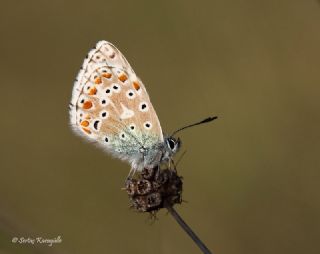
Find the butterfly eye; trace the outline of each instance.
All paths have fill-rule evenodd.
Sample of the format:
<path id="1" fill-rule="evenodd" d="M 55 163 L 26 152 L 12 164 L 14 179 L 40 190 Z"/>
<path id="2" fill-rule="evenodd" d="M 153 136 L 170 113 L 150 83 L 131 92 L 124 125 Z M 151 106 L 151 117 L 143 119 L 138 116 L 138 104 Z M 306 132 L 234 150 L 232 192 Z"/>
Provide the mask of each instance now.
<path id="1" fill-rule="evenodd" d="M 136 95 L 133 90 L 129 89 L 131 90 L 128 90 L 126 94 L 127 98 L 132 99 L 133 99 L 137 96 Z"/>
<path id="2" fill-rule="evenodd" d="M 144 123 L 144 127 L 147 129 L 151 129 L 152 125 L 149 121 L 148 121 Z"/>
<path id="3" fill-rule="evenodd" d="M 140 111 L 144 112 L 148 111 L 148 107 L 146 102 L 142 102 L 141 104 L 140 102 L 139 109 Z"/>
<path id="4" fill-rule="evenodd" d="M 104 139 L 107 144 L 109 142 L 109 138 L 108 137 L 104 137 L 106 138 Z"/>
<path id="5" fill-rule="evenodd" d="M 173 150 L 175 146 L 175 144 L 174 140 L 170 139 L 168 139 L 168 146 L 169 146 L 171 150 Z"/>
<path id="6" fill-rule="evenodd" d="M 169 149 L 174 153 L 176 153 L 179 149 L 181 143 L 179 138 L 177 139 L 170 137 L 169 136 L 166 140 L 166 143 Z"/>

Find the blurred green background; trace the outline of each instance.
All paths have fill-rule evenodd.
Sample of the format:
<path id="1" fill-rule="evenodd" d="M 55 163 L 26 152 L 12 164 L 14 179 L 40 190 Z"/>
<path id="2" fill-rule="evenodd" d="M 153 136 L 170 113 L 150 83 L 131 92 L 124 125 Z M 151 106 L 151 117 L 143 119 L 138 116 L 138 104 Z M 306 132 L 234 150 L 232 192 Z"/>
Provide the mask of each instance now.
<path id="1" fill-rule="evenodd" d="M 189 201 L 176 208 L 215 254 L 266 253 L 320 253 L 319 239 L 320 235 L 320 166 L 319 152 L 320 144 L 320 71 L 320 4 L 316 1 L 134 1 L 78 1 L 2 1 L 0 10 L 1 124 L 0 140 L 1 144 L 0 199 L 0 253 L 200 253 L 195 245 L 166 212 L 160 211 L 157 221 L 151 222 L 147 214 L 139 214 L 129 209 L 127 194 L 121 190 L 130 166 L 112 158 L 73 134 L 68 125 L 68 107 L 74 80 L 87 52 L 100 39 L 108 40 L 119 48 L 145 83 L 164 130 L 170 132 L 179 127 L 211 115 L 220 116 L 216 122 L 187 130 L 180 134 L 186 154 L 179 166 L 179 172 L 184 176 L 184 199 Z M 13 236 L 54 238 L 61 235 L 62 243 L 52 246 L 10 243 Z"/>

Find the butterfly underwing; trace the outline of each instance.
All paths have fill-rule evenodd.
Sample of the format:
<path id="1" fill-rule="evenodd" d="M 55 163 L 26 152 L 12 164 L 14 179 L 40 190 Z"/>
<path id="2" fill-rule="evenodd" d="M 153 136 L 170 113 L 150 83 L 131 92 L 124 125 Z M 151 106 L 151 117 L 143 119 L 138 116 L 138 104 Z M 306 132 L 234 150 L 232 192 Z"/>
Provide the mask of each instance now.
<path id="1" fill-rule="evenodd" d="M 130 163 L 133 170 L 141 170 L 144 168 L 152 168 L 159 165 L 161 162 L 171 160 L 172 155 L 177 152 L 180 142 L 171 137 L 164 137 L 157 115 L 150 101 L 149 96 L 142 81 L 138 78 L 128 62 L 120 51 L 113 45 L 106 41 L 99 41 L 94 48 L 90 51 L 85 59 L 74 84 L 70 106 L 70 121 L 72 128 L 76 133 L 90 141 L 96 143 L 106 151 L 118 158 Z"/>

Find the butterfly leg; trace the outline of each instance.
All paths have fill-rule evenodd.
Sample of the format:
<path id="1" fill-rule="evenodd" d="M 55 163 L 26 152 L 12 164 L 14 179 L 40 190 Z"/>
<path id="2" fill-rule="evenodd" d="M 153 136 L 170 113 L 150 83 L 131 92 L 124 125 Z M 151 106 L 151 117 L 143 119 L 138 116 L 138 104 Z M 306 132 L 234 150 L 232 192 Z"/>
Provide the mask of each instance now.
<path id="1" fill-rule="evenodd" d="M 169 163 L 169 169 L 175 171 L 173 172 L 177 172 L 175 163 L 174 163 L 173 159 L 170 158 Z"/>
<path id="2" fill-rule="evenodd" d="M 131 168 L 127 177 L 126 180 L 127 181 L 132 179 L 136 172 L 136 168 L 135 167 L 131 167 Z"/>

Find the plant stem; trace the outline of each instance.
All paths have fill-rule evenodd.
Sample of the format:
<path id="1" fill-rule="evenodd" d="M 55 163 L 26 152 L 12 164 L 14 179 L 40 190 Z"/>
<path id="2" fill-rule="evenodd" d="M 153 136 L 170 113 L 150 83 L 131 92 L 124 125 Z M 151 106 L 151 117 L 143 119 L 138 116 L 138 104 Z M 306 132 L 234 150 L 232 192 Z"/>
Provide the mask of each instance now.
<path id="1" fill-rule="evenodd" d="M 210 250 L 206 247 L 206 246 L 193 231 L 180 216 L 172 206 L 168 205 L 166 207 L 169 212 L 182 228 L 191 238 L 194 241 L 204 254 L 211 254 Z"/>

